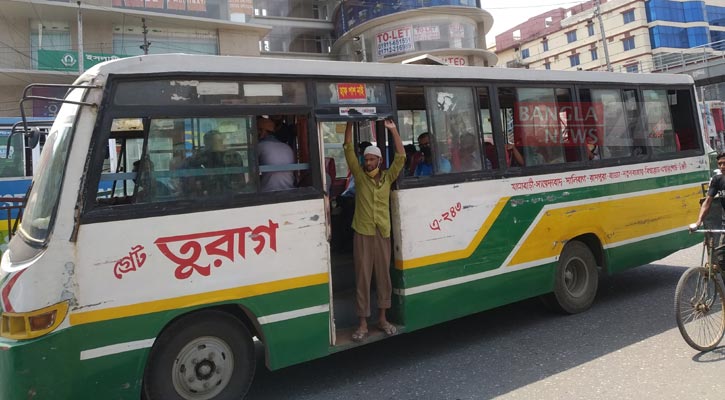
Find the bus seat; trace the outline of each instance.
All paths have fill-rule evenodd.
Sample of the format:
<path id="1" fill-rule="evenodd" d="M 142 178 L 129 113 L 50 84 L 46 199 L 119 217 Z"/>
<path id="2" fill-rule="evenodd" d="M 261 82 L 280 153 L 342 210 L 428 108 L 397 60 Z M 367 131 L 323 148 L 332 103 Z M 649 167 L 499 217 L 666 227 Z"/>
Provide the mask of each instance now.
<path id="1" fill-rule="evenodd" d="M 491 163 L 492 168 L 497 169 L 498 169 L 498 159 L 495 146 L 492 144 L 488 142 L 484 142 L 484 155 L 487 160 Z"/>
<path id="2" fill-rule="evenodd" d="M 345 180 L 338 180 L 336 174 L 336 166 L 335 161 L 333 157 L 325 157 L 324 163 L 325 167 L 325 171 L 330 182 L 328 184 L 330 198 L 335 198 L 342 193 L 345 187 Z"/>

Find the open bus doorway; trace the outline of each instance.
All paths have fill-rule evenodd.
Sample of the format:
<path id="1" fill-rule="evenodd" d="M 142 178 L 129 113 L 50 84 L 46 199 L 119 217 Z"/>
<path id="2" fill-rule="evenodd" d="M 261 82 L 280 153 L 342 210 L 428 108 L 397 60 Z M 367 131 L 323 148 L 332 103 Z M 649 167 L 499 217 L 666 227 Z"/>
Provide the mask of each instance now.
<path id="1" fill-rule="evenodd" d="M 353 230 L 351 225 L 355 209 L 355 185 L 344 155 L 343 146 L 347 121 L 322 121 L 317 125 L 323 151 L 325 171 L 325 184 L 328 189 L 330 208 L 329 218 L 330 240 L 331 324 L 334 333 L 332 337 L 332 344 L 338 346 L 347 346 L 352 344 L 352 334 L 359 324 L 355 300 L 356 287 L 353 254 Z M 385 128 L 382 120 L 385 116 L 368 116 L 354 121 L 353 128 L 353 145 L 355 149 L 357 162 L 361 163 L 364 147 L 370 145 L 379 146 L 383 153 L 383 164 L 388 166 L 392 159 L 388 151 L 391 146 L 386 146 Z M 370 302 L 371 316 L 367 319 L 374 322 L 378 317 L 378 312 L 375 279 L 371 279 Z M 370 323 L 368 341 L 384 337 L 384 333 L 375 329 L 375 323 Z"/>

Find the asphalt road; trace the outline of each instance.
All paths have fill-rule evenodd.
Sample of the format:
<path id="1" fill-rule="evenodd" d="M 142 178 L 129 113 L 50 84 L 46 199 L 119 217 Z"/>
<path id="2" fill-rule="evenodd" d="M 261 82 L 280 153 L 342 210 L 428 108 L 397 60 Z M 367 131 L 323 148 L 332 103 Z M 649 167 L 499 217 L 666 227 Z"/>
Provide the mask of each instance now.
<path id="1" fill-rule="evenodd" d="M 673 294 L 679 277 L 686 267 L 699 263 L 701 249 L 697 246 L 679 252 L 658 262 L 637 268 L 600 281 L 599 293 L 591 310 L 581 314 L 565 316 L 549 313 L 536 299 L 525 301 L 333 355 L 322 359 L 272 372 L 259 363 L 256 377 L 249 394 L 248 399 L 490 399 L 659 399 L 725 399 L 725 344 L 710 353 L 700 354 L 686 345 L 677 329 L 673 313 Z"/>

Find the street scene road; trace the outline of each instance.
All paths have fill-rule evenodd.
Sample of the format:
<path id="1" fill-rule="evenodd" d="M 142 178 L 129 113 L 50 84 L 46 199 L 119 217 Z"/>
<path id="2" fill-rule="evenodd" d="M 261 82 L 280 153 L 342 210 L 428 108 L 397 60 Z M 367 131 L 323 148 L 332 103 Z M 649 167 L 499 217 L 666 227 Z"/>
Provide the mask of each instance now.
<path id="1" fill-rule="evenodd" d="M 567 316 L 550 313 L 535 299 L 524 301 L 303 364 L 270 373 L 259 360 L 257 374 L 249 394 L 249 399 L 461 399 L 545 399 L 721 399 L 725 397 L 725 345 L 709 353 L 700 353 L 688 347 L 677 330 L 673 310 L 673 296 L 677 281 L 686 268 L 699 263 L 701 247 L 695 246 L 653 263 L 601 280 L 598 295 L 592 309 L 582 314 Z"/>

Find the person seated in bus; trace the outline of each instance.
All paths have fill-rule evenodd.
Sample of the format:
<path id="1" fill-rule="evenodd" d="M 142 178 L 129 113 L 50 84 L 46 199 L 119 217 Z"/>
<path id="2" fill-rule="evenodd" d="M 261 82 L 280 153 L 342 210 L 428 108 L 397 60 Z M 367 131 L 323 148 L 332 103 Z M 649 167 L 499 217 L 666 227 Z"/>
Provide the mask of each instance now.
<path id="1" fill-rule="evenodd" d="M 278 140 L 274 135 L 275 129 L 275 125 L 272 120 L 262 117 L 257 117 L 257 129 L 259 141 L 256 148 L 257 158 L 260 166 L 283 166 L 295 163 L 294 152 L 290 146 Z M 265 192 L 294 189 L 294 174 L 292 170 L 287 171 L 281 171 L 265 172 L 261 173 L 260 184 L 260 191 Z"/>
<path id="2" fill-rule="evenodd" d="M 498 169 L 498 161 L 494 144 L 488 141 L 484 141 L 483 145 L 484 147 L 484 156 L 486 161 L 486 165 L 490 164 L 492 169 Z"/>
<path id="3" fill-rule="evenodd" d="M 352 336 L 352 340 L 359 342 L 365 340 L 368 335 L 367 319 L 370 315 L 370 288 L 372 275 L 374 274 L 377 289 L 378 321 L 378 328 L 389 336 L 397 332 L 396 327 L 386 320 L 386 311 L 391 307 L 392 287 L 390 273 L 391 244 L 390 239 L 391 226 L 390 219 L 390 195 L 391 187 L 402 169 L 405 161 L 405 151 L 395 122 L 387 118 L 384 123 L 393 140 L 396 154 L 388 170 L 381 170 L 382 162 L 382 151 L 376 146 L 370 146 L 365 149 L 363 166 L 358 162 L 352 143 L 352 122 L 347 123 L 343 147 L 346 161 L 356 181 L 355 212 L 353 218 L 352 227 L 354 231 L 353 248 L 356 288 L 356 312 L 359 318 L 359 325 Z"/>
<path id="4" fill-rule="evenodd" d="M 235 193 L 243 191 L 246 184 L 246 178 L 243 168 L 243 157 L 238 151 L 230 150 L 224 153 L 224 163 L 225 167 L 230 168 L 232 172 L 227 174 L 228 182 L 228 188 Z"/>
<path id="5" fill-rule="evenodd" d="M 507 166 L 512 167 L 521 167 L 525 166 L 525 162 L 523 156 L 520 151 L 516 145 L 508 142 L 505 146 L 506 150 L 506 156 Z"/>
<path id="6" fill-rule="evenodd" d="M 457 164 L 455 170 L 460 172 L 481 170 L 481 156 L 476 138 L 472 133 L 464 133 L 459 139 L 459 143 L 457 155 Z M 486 169 L 492 169 L 492 164 L 484 155 L 484 164 Z"/>
<path id="7" fill-rule="evenodd" d="M 148 157 L 144 157 L 143 162 L 140 160 L 134 161 L 132 165 L 132 170 L 135 174 L 133 179 L 135 187 L 134 201 L 135 203 L 155 201 L 157 198 L 169 197 L 173 195 L 171 188 L 154 177 L 154 164 Z"/>
<path id="8" fill-rule="evenodd" d="M 297 135 L 296 130 L 294 125 L 288 124 L 284 115 L 270 115 L 269 119 L 273 121 L 275 125 L 274 134 L 275 138 L 281 142 L 286 144 L 294 148 L 295 143 Z"/>
<path id="9" fill-rule="evenodd" d="M 433 153 L 431 145 L 432 135 L 428 132 L 424 132 L 418 136 L 420 151 L 419 161 L 415 167 L 413 176 L 428 176 L 433 175 L 433 160 L 437 158 L 437 170 L 434 172 L 441 173 L 450 173 L 451 169 L 451 163 L 443 156 L 436 157 Z"/>
<path id="10" fill-rule="evenodd" d="M 197 170 L 200 169 L 206 170 L 204 174 L 199 175 L 194 173 L 186 174 L 182 179 L 183 196 L 188 197 L 201 196 L 224 193 L 226 189 L 228 181 L 227 177 L 224 171 L 225 165 L 225 154 L 224 137 L 218 130 L 210 130 L 205 134 L 203 139 L 204 145 L 202 149 L 194 155 L 186 160 L 181 169 Z"/>
<path id="11" fill-rule="evenodd" d="M 406 155 L 406 159 L 404 167 L 404 176 L 412 176 L 415 168 L 412 168 L 413 163 L 412 161 L 415 156 L 418 152 L 414 144 L 408 144 L 404 146 Z"/>

